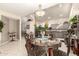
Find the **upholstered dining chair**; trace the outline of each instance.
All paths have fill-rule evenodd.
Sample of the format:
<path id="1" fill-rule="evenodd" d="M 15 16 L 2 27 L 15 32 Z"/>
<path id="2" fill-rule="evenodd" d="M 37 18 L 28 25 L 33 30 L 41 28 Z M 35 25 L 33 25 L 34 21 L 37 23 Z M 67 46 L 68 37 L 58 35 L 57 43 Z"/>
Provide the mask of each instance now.
<path id="1" fill-rule="evenodd" d="M 25 46 L 27 50 L 28 56 L 44 56 L 45 54 L 44 55 L 45 52 L 44 47 L 39 46 L 35 45 L 31 45 L 31 47 L 28 46 L 30 45 L 25 44 Z"/>
<path id="2" fill-rule="evenodd" d="M 33 50 L 34 49 L 32 43 L 31 45 L 31 40 L 29 39 L 28 38 L 25 45 L 26 51 L 27 49 L 28 56 L 34 56 L 35 54 Z"/>
<path id="3" fill-rule="evenodd" d="M 25 40 L 29 39 L 29 34 L 25 33 L 24 36 Z"/>

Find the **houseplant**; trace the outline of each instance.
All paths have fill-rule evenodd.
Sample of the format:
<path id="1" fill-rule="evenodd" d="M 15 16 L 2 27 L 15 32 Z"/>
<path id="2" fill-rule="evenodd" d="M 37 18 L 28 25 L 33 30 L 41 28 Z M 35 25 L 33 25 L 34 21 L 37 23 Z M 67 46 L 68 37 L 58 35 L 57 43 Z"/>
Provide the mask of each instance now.
<path id="1" fill-rule="evenodd" d="M 0 41 L 1 39 L 1 34 L 3 27 L 4 26 L 2 21 L 0 19 Z"/>
<path id="2" fill-rule="evenodd" d="M 71 28 L 67 30 L 68 33 L 66 39 L 67 46 L 68 50 L 67 51 L 67 55 L 69 55 L 70 51 L 70 49 L 71 45 L 70 47 L 72 40 L 70 40 L 70 39 L 74 33 L 75 33 L 74 28 L 77 28 L 77 16 L 75 14 L 75 16 L 71 18 L 69 22 L 71 23 Z"/>
<path id="3" fill-rule="evenodd" d="M 3 24 L 3 23 L 0 19 L 0 32 L 2 32 Z"/>
<path id="4" fill-rule="evenodd" d="M 47 36 L 47 35 L 48 23 L 45 23 L 44 28 L 45 36 Z"/>
<path id="5" fill-rule="evenodd" d="M 37 36 L 41 34 L 41 32 L 45 32 L 46 33 L 47 28 L 48 30 L 48 23 L 45 23 L 44 27 L 41 25 L 37 26 L 35 23 L 35 35 Z"/>
<path id="6" fill-rule="evenodd" d="M 45 32 L 48 28 L 48 24 L 46 22 L 44 26 Z"/>
<path id="7" fill-rule="evenodd" d="M 38 37 L 38 34 L 40 30 L 39 29 L 37 25 L 35 23 L 34 27 L 35 25 L 35 37 Z"/>
<path id="8" fill-rule="evenodd" d="M 74 17 L 70 19 L 71 27 L 72 28 L 76 28 L 77 26 L 77 16 L 75 15 Z"/>
<path id="9" fill-rule="evenodd" d="M 70 19 L 70 21 L 72 24 L 77 22 L 77 16 L 76 15 Z"/>

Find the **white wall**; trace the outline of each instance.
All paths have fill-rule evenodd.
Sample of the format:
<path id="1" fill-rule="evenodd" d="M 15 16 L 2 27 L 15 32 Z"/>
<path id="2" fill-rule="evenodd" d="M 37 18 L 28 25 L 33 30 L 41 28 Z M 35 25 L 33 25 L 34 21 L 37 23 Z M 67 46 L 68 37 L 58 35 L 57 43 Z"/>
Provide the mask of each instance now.
<path id="1" fill-rule="evenodd" d="M 33 14 L 29 15 L 25 17 L 24 16 L 21 20 L 22 22 L 21 26 L 23 27 L 21 27 L 22 31 L 25 31 L 29 33 L 30 32 L 36 33 L 35 32 L 35 28 L 34 27 L 35 23 L 35 19 Z M 30 25 L 30 29 L 26 29 L 26 25 Z M 29 22 L 26 21 L 29 19 L 33 20 Z"/>
<path id="2" fill-rule="evenodd" d="M 34 15 L 30 15 L 30 17 L 32 20 L 32 22 L 30 22 L 30 31 L 33 31 L 31 32 L 35 33 L 35 29 L 34 24 L 35 26 L 35 20 Z"/>
<path id="3" fill-rule="evenodd" d="M 22 17 L 21 20 L 21 31 L 25 31 L 26 24 L 27 20 L 27 17 Z"/>
<path id="4" fill-rule="evenodd" d="M 1 19 L 1 15 L 11 18 L 15 19 L 16 20 L 21 20 L 20 16 L 18 16 L 14 14 L 4 11 L 0 10 L 0 21 Z M 18 33 L 21 34 L 20 30 L 21 32 L 20 28 L 19 29 L 18 31 L 20 32 Z M 19 27 L 20 27 L 21 23 L 20 25 L 19 23 Z M 18 36 L 20 37 L 22 35 Z M 1 34 L 0 36 L 1 37 Z M 20 39 L 21 39 L 22 38 L 20 38 Z M 1 42 L 1 39 L 0 40 Z"/>
<path id="5" fill-rule="evenodd" d="M 79 4 L 75 3 L 73 5 L 72 3 L 71 13 L 70 14 L 70 18 L 76 15 L 79 15 Z"/>

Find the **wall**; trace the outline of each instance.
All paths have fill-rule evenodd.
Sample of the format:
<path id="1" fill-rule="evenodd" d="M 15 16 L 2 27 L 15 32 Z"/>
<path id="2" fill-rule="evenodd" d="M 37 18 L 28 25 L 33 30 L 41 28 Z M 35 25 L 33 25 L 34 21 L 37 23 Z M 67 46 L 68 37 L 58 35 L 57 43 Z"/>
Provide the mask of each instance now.
<path id="1" fill-rule="evenodd" d="M 1 21 L 1 17 L 2 15 L 7 17 L 12 18 L 16 20 L 20 20 L 19 21 L 21 20 L 20 16 L 18 16 L 14 14 L 4 11 L 0 10 L 0 19 Z M 21 36 L 20 34 L 22 33 L 20 32 L 21 30 L 20 29 L 21 25 L 20 27 L 21 23 L 20 22 L 18 26 L 20 28 L 18 29 L 19 35 L 19 39 L 21 39 L 20 35 Z M 0 43 L 1 41 L 3 39 L 0 39 Z M 12 20 L 11 18 L 10 20 Z M 10 22 L 10 24 L 11 24 L 11 23 Z M 1 37 L 1 36 L 0 35 L 0 37 Z M 5 40 L 4 39 L 4 41 L 5 41 Z"/>
<path id="2" fill-rule="evenodd" d="M 1 33 L 1 43 L 3 43 L 9 40 L 9 18 L 5 17 L 6 16 L 1 16 L 1 18 L 4 24 L 4 26 Z"/>
<path id="3" fill-rule="evenodd" d="M 70 17 L 71 18 L 76 15 L 79 15 L 79 3 L 74 3 L 72 6 Z M 77 36 L 79 39 L 79 31 L 77 31 Z"/>
<path id="4" fill-rule="evenodd" d="M 25 31 L 29 33 L 30 32 L 36 33 L 35 32 L 34 26 L 35 24 L 35 19 L 33 14 L 22 18 L 21 22 L 22 20 L 21 28 L 23 33 L 24 31 L 25 33 Z M 30 29 L 28 29 L 27 30 L 26 25 L 30 25 Z M 29 22 L 26 21 L 29 19 L 33 20 Z"/>
<path id="5" fill-rule="evenodd" d="M 24 32 L 25 30 L 27 19 L 27 17 L 22 17 L 21 20 L 21 31 Z"/>
<path id="6" fill-rule="evenodd" d="M 52 24 L 60 24 L 60 25 L 64 23 L 64 22 L 70 20 L 67 18 L 63 18 L 59 19 L 54 19 L 48 20 L 49 28 L 51 25 Z M 44 26 L 45 22 L 37 22 L 37 25 L 41 25 Z"/>
<path id="7" fill-rule="evenodd" d="M 9 32 L 11 33 L 12 32 L 16 32 L 16 39 L 19 39 L 19 28 L 20 30 L 19 25 L 19 20 L 13 19 L 14 18 L 9 18 Z"/>
<path id="8" fill-rule="evenodd" d="M 19 18 L 21 17 L 14 14 L 4 11 L 0 10 L 0 15 L 2 15 L 13 18 L 17 19 L 21 19 Z"/>

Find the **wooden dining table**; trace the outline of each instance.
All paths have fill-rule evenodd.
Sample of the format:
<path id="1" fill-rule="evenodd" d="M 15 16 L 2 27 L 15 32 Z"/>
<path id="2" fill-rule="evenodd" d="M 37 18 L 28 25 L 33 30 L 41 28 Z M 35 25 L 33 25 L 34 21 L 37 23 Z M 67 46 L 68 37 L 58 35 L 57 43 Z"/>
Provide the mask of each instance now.
<path id="1" fill-rule="evenodd" d="M 58 44 L 60 48 L 60 46 L 61 42 L 55 38 L 54 40 L 49 40 L 46 38 L 47 39 L 43 38 L 45 39 L 41 38 L 37 38 L 33 40 L 32 43 L 33 44 L 39 46 L 43 46 L 47 48 L 45 48 L 47 55 L 48 56 L 52 56 L 53 55 L 53 51 L 55 47 L 57 47 Z"/>

